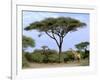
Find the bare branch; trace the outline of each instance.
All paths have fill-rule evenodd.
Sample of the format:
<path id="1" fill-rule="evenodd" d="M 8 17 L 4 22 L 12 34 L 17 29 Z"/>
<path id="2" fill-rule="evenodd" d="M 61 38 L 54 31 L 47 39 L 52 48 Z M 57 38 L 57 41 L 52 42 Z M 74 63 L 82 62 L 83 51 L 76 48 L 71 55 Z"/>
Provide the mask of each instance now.
<path id="1" fill-rule="evenodd" d="M 45 32 L 48 36 L 55 40 L 58 46 L 59 46 L 59 44 L 56 38 L 52 32 L 52 36 L 47 32 Z"/>
<path id="2" fill-rule="evenodd" d="M 48 36 L 54 39 L 53 35 L 52 37 L 48 32 L 45 32 Z"/>
<path id="3" fill-rule="evenodd" d="M 59 47 L 59 43 L 54 35 L 53 31 L 52 34 L 54 38 L 54 39 L 56 42 Z"/>

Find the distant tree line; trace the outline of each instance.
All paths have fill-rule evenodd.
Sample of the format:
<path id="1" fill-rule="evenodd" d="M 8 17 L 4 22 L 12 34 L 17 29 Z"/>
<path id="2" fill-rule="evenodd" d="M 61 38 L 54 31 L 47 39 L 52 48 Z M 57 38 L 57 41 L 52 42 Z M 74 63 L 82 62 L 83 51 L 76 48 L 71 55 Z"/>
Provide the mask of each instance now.
<path id="1" fill-rule="evenodd" d="M 31 62 L 33 62 L 36 63 L 34 62 L 39 63 L 59 63 L 59 55 L 57 51 L 55 50 L 45 50 L 45 52 L 44 54 L 44 50 L 40 49 L 36 50 L 32 51 L 34 52 L 28 53 L 30 52 L 25 52 L 25 56 L 28 61 Z M 75 59 L 73 54 L 72 51 L 68 50 L 69 51 L 65 51 L 61 53 L 61 60 L 60 58 L 61 63 L 64 62 L 64 63 L 70 61 L 74 61 Z M 80 52 L 82 58 L 81 59 L 89 58 L 89 51 L 86 52 L 86 54 L 83 50 L 82 52 Z M 78 52 L 78 51 L 77 50 L 77 52 Z"/>

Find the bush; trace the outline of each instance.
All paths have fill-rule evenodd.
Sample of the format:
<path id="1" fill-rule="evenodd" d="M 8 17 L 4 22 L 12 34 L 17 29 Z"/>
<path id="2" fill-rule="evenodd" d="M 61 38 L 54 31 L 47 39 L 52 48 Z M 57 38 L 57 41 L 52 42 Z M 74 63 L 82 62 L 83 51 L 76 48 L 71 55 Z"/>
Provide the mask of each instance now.
<path id="1" fill-rule="evenodd" d="M 31 56 L 32 58 L 32 62 L 42 63 L 46 63 L 51 62 L 51 63 L 56 62 L 58 62 L 58 54 L 53 54 L 47 55 L 39 53 L 32 53 Z"/>
<path id="2" fill-rule="evenodd" d="M 43 62 L 44 58 L 44 54 L 43 56 L 41 53 L 32 53 L 31 58 L 32 56 L 32 62 L 36 62 L 40 63 Z"/>
<path id="3" fill-rule="evenodd" d="M 51 54 L 50 56 L 49 54 L 48 60 L 49 62 L 54 63 L 59 61 L 59 57 L 58 54 Z"/>
<path id="4" fill-rule="evenodd" d="M 22 53 L 22 67 L 28 67 L 29 65 L 29 64 L 26 58 L 24 53 Z"/>
<path id="5" fill-rule="evenodd" d="M 35 51 L 31 53 L 33 54 L 29 54 L 25 57 L 27 57 L 29 61 L 41 63 L 55 62 L 57 61 L 56 58 L 58 58 L 58 55 L 56 50 L 49 50 L 51 49 L 45 50 L 45 54 L 44 51 L 40 49 L 35 49 L 37 50 L 33 50 Z"/>
<path id="6" fill-rule="evenodd" d="M 90 58 L 89 57 L 89 52 L 85 53 L 86 52 L 82 52 L 81 55 L 82 59 Z"/>
<path id="7" fill-rule="evenodd" d="M 45 50 L 45 52 L 44 54 L 42 50 L 35 50 L 34 52 L 30 53 L 25 53 L 25 58 L 30 62 L 43 63 L 58 63 L 59 61 L 59 53 L 58 55 L 57 51 L 53 50 Z M 60 56 L 60 61 L 61 63 L 64 62 L 70 61 L 74 61 L 74 56 L 72 52 L 70 51 L 65 51 L 67 52 L 62 52 Z M 83 58 L 88 57 L 89 56 L 85 54 L 84 56 L 84 53 L 81 53 Z"/>
<path id="8" fill-rule="evenodd" d="M 74 59 L 74 56 L 72 52 L 71 51 L 67 51 L 63 53 L 64 55 L 64 62 L 71 61 L 75 60 Z"/>
<path id="9" fill-rule="evenodd" d="M 41 49 L 35 49 L 33 53 L 32 51 L 33 55 L 35 53 L 43 53 L 43 50 Z"/>
<path id="10" fill-rule="evenodd" d="M 34 61 L 33 60 L 31 55 L 33 54 L 26 52 L 25 55 L 26 59 L 30 62 Z"/>
<path id="11" fill-rule="evenodd" d="M 43 61 L 43 63 L 48 63 L 49 61 L 48 56 L 44 56 Z"/>

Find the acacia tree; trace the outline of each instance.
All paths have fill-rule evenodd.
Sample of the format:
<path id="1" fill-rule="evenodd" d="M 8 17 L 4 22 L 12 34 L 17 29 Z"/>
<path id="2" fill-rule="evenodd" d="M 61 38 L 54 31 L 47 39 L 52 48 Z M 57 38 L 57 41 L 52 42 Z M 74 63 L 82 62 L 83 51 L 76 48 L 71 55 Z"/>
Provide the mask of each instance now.
<path id="1" fill-rule="evenodd" d="M 22 49 L 24 50 L 29 47 L 35 47 L 35 42 L 31 37 L 27 37 L 23 35 L 22 38 Z"/>
<path id="2" fill-rule="evenodd" d="M 75 45 L 75 46 L 81 53 L 82 49 L 84 52 L 87 51 L 88 45 L 89 47 L 89 42 L 82 42 L 80 43 Z"/>
<path id="3" fill-rule="evenodd" d="M 27 37 L 23 35 L 22 38 L 22 67 L 28 67 L 29 65 L 27 60 L 25 56 L 25 49 L 27 49 L 29 47 L 35 47 L 35 42 L 32 38 L 28 37 Z"/>
<path id="4" fill-rule="evenodd" d="M 41 46 L 41 48 L 43 49 L 43 53 L 44 55 L 47 48 L 48 50 L 48 46 Z"/>
<path id="5" fill-rule="evenodd" d="M 49 48 L 47 47 L 49 46 L 41 46 L 41 47 L 44 51 Z"/>
<path id="6" fill-rule="evenodd" d="M 55 40 L 56 43 L 59 49 L 59 63 L 60 61 L 60 55 L 62 51 L 62 46 L 64 38 L 68 32 L 77 31 L 79 27 L 80 28 L 81 28 L 86 25 L 86 24 L 82 22 L 79 20 L 68 17 L 62 17 L 54 18 L 50 17 L 52 18 L 47 18 L 43 20 L 34 22 L 30 24 L 30 25 L 25 28 L 25 30 L 28 30 L 26 31 L 36 29 L 37 30 L 41 33 L 42 32 L 46 33 L 48 36 L 54 40 Z"/>

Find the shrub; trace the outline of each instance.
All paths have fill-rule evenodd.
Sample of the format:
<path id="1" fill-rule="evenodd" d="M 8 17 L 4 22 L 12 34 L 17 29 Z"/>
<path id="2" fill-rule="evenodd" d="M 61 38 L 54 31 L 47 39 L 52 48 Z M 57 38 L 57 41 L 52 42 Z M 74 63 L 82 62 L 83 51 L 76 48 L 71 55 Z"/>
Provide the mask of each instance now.
<path id="1" fill-rule="evenodd" d="M 82 59 L 90 58 L 89 57 L 89 52 L 85 53 L 86 52 L 82 52 L 81 55 Z"/>
<path id="2" fill-rule="evenodd" d="M 64 62 L 71 61 L 75 60 L 74 59 L 74 56 L 72 52 L 71 51 L 67 51 L 63 53 L 64 55 Z"/>
<path id="3" fill-rule="evenodd" d="M 35 53 L 43 53 L 43 50 L 41 49 L 35 49 L 33 53 L 32 51 L 33 55 Z"/>
<path id="4" fill-rule="evenodd" d="M 34 51 L 31 55 L 32 59 L 32 62 L 47 63 L 50 62 L 56 62 L 56 60 L 57 62 L 56 57 L 58 58 L 58 55 L 56 50 L 49 50 L 51 49 L 45 50 L 45 54 L 44 51 L 40 49 L 37 49 L 35 50 Z M 30 59 L 30 56 L 29 57 Z"/>
<path id="5" fill-rule="evenodd" d="M 43 61 L 43 63 L 48 63 L 49 61 L 48 56 L 44 56 Z"/>
<path id="6" fill-rule="evenodd" d="M 59 53 L 58 55 L 57 51 L 53 50 L 45 50 L 45 53 L 43 53 L 43 50 L 35 50 L 34 52 L 30 53 L 26 52 L 25 54 L 25 58 L 30 62 L 43 63 L 58 63 L 59 61 Z M 64 51 L 66 52 L 62 52 L 60 56 L 60 60 L 61 64 L 63 62 L 71 61 L 74 61 L 74 56 L 72 52 L 70 51 Z M 81 53 L 83 58 L 86 57 L 87 57 L 89 56 L 85 54 L 84 56 L 84 53 Z"/>
<path id="7" fill-rule="evenodd" d="M 40 63 L 43 62 L 44 57 L 45 56 L 40 53 L 34 53 L 30 56 L 32 57 L 32 62 L 36 62 Z"/>
<path id="8" fill-rule="evenodd" d="M 48 61 L 52 63 L 57 62 L 59 61 L 59 57 L 58 54 L 51 54 L 50 56 L 49 54 Z"/>
<path id="9" fill-rule="evenodd" d="M 22 53 L 22 67 L 28 67 L 29 65 L 29 64 L 26 58 L 24 53 Z"/>
<path id="10" fill-rule="evenodd" d="M 25 55 L 26 59 L 30 62 L 34 61 L 32 60 L 32 56 L 31 55 L 33 54 L 26 52 Z"/>

